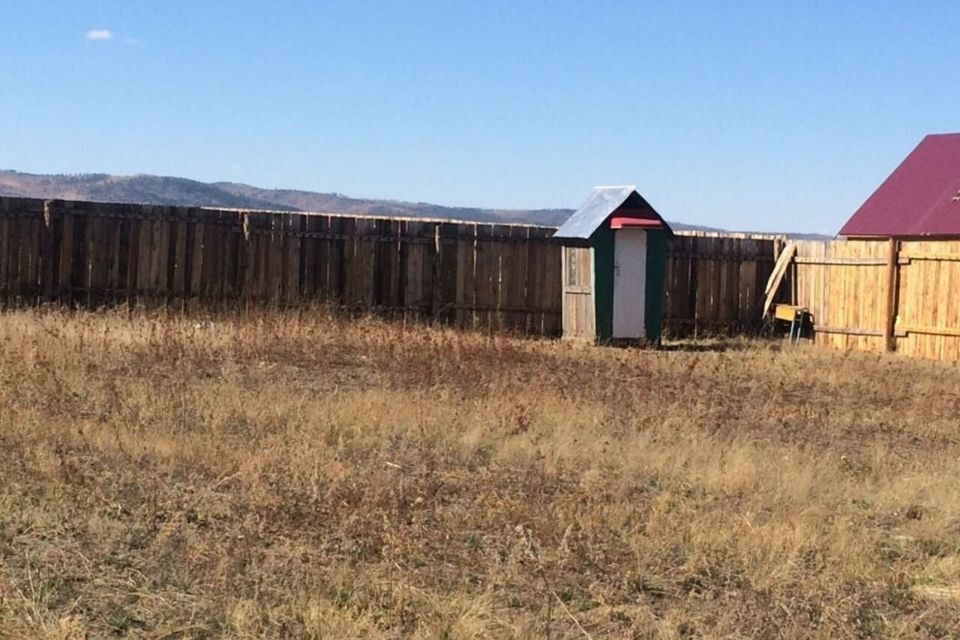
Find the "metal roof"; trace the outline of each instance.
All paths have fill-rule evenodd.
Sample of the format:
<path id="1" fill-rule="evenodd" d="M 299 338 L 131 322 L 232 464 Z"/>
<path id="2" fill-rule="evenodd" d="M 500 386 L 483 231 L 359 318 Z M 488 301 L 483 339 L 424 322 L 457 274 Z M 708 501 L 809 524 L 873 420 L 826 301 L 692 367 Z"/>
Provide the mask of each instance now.
<path id="1" fill-rule="evenodd" d="M 960 133 L 927 135 L 920 143 L 852 216 L 838 233 L 843 236 L 960 236 Z"/>
<path id="2" fill-rule="evenodd" d="M 639 194 L 634 186 L 602 186 L 596 188 L 580 208 L 575 211 L 557 231 L 553 237 L 586 240 L 616 211 L 621 208 L 628 208 L 642 211 L 645 216 L 654 217 L 662 222 L 665 229 L 672 232 L 669 226 L 645 199 Z"/>

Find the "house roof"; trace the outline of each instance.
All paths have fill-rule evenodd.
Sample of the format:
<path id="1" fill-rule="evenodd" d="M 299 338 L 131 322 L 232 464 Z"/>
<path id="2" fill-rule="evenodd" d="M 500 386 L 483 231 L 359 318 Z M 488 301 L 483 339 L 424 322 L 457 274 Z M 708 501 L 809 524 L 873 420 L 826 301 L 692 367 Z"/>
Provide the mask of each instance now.
<path id="1" fill-rule="evenodd" d="M 635 186 L 604 186 L 594 188 L 592 193 L 580 208 L 575 211 L 554 234 L 554 238 L 587 239 L 615 212 L 620 209 L 629 210 L 629 217 L 658 220 L 668 232 L 672 233 L 670 227 L 645 199 L 637 192 Z"/>
<path id="2" fill-rule="evenodd" d="M 960 235 L 960 133 L 927 135 L 920 143 L 852 216 L 840 231 L 839 236 L 897 236 Z"/>

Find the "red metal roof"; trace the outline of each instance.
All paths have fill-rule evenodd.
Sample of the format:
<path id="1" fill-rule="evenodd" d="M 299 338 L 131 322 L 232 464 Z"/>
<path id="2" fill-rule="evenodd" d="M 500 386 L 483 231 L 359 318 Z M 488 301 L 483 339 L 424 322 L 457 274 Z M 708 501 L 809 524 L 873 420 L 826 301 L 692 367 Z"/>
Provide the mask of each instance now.
<path id="1" fill-rule="evenodd" d="M 854 214 L 840 231 L 839 236 L 918 236 L 939 235 L 960 236 L 960 133 L 928 135 L 920 143 Z"/>

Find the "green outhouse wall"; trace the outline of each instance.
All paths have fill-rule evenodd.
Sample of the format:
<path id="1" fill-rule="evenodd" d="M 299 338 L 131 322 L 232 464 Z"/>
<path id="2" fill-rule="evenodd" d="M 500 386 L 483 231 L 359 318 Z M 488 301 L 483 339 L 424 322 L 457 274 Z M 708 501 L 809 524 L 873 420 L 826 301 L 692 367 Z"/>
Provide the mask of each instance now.
<path id="1" fill-rule="evenodd" d="M 647 340 L 651 342 L 659 342 L 663 318 L 668 245 L 669 241 L 669 233 L 662 229 L 647 230 L 647 248 L 645 318 L 645 331 Z"/>
<path id="2" fill-rule="evenodd" d="M 613 295 L 615 259 L 614 246 L 615 231 L 609 228 L 609 224 L 604 224 L 593 233 L 590 239 L 591 244 L 594 250 L 594 287 L 595 321 L 597 340 L 603 342 L 611 339 L 613 331 Z"/>

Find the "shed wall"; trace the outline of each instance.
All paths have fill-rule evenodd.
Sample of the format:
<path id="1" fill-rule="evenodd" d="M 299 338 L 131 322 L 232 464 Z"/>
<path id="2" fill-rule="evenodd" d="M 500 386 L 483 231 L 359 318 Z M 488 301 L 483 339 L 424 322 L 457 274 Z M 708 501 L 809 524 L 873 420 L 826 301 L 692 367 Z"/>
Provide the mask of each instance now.
<path id="1" fill-rule="evenodd" d="M 588 340 L 593 341 L 596 337 L 595 308 L 593 290 L 594 270 L 592 249 L 588 247 L 564 247 L 562 251 L 563 259 L 563 334 L 565 338 Z"/>
<path id="2" fill-rule="evenodd" d="M 613 316 L 615 249 L 615 232 L 603 224 L 591 237 L 594 254 L 594 288 L 596 323 L 596 336 L 599 341 L 607 341 L 613 338 Z"/>
<path id="3" fill-rule="evenodd" d="M 667 232 L 661 229 L 647 230 L 647 255 L 645 315 L 645 327 L 647 339 L 652 342 L 658 342 L 660 338 L 665 302 L 665 289 L 667 273 L 667 254 L 669 243 L 669 237 Z"/>

